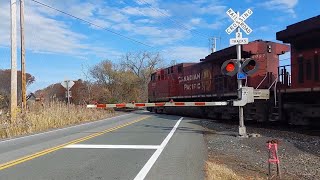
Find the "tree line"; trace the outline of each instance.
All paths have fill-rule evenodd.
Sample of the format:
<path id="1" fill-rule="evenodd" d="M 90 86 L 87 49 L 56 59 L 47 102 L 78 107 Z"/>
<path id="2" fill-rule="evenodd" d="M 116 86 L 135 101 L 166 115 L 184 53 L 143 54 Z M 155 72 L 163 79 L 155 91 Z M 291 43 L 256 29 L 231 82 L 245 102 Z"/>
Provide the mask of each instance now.
<path id="1" fill-rule="evenodd" d="M 144 52 L 127 53 L 122 56 L 119 62 L 114 62 L 110 60 L 104 60 L 97 64 L 85 70 L 84 75 L 85 78 L 76 80 L 74 86 L 70 89 L 72 98 L 71 97 L 71 102 L 75 104 L 86 104 L 95 102 L 102 103 L 118 103 L 135 101 L 136 102 L 147 102 L 147 87 L 152 73 L 164 65 L 163 60 L 159 53 Z M 66 90 L 58 83 L 49 86 L 41 90 L 36 91 L 35 95 L 45 101 L 66 101 Z"/>

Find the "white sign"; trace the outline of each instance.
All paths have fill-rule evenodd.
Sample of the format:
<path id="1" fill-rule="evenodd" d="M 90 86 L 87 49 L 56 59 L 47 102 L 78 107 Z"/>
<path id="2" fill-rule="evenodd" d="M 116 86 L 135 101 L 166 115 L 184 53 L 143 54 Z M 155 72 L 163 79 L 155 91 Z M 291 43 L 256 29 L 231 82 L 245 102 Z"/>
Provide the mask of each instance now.
<path id="1" fill-rule="evenodd" d="M 253 12 L 250 9 L 246 10 L 240 17 L 238 13 L 235 13 L 231 8 L 226 12 L 230 18 L 234 21 L 226 30 L 227 33 L 229 34 L 233 32 L 237 27 L 240 27 L 247 35 L 251 33 L 252 31 L 252 29 L 244 22 L 247 18 L 251 16 Z"/>
<path id="2" fill-rule="evenodd" d="M 74 82 L 70 80 L 65 80 L 67 81 L 63 81 L 61 84 L 65 89 L 70 90 L 70 89 L 75 83 Z"/>
<path id="3" fill-rule="evenodd" d="M 231 45 L 242 44 L 248 44 L 248 38 L 232 38 L 231 37 L 230 42 Z"/>
<path id="4" fill-rule="evenodd" d="M 71 92 L 70 90 L 68 94 L 68 91 L 65 92 L 65 97 L 68 98 L 68 95 L 69 93 L 69 98 L 73 97 L 72 96 L 72 90 Z"/>
<path id="5" fill-rule="evenodd" d="M 236 32 L 236 39 L 241 39 L 242 37 L 242 33 L 240 32 Z"/>

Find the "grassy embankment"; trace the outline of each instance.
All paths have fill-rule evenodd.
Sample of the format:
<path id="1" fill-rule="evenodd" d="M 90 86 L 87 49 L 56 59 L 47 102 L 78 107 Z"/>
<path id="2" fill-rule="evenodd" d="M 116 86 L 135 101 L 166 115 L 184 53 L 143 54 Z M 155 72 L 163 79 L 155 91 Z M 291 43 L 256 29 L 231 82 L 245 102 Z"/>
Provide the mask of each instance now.
<path id="1" fill-rule="evenodd" d="M 113 116 L 114 112 L 113 110 L 97 109 L 88 109 L 84 107 L 74 105 L 70 105 L 68 109 L 66 104 L 57 102 L 43 105 L 38 104 L 33 106 L 29 108 L 28 112 L 24 113 L 17 112 L 17 118 L 14 122 L 10 123 L 10 120 L 7 114 L 0 114 L 0 139 L 8 138 L 41 132 L 56 128 L 59 128 L 82 123 L 84 122 L 93 121 Z"/>

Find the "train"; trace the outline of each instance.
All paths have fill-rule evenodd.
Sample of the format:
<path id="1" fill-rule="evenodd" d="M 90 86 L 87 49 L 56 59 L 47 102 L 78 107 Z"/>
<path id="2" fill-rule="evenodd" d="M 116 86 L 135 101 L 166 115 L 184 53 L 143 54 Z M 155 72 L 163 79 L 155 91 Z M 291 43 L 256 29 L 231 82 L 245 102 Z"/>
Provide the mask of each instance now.
<path id="1" fill-rule="evenodd" d="M 270 98 L 267 100 L 255 100 L 255 103 L 247 104 L 244 108 L 244 117 L 245 121 L 267 122 L 278 122 L 295 125 L 320 125 L 320 97 L 319 64 L 320 42 L 320 16 L 316 16 L 288 26 L 285 29 L 276 33 L 276 39 L 283 42 L 275 42 L 263 40 L 256 40 L 243 45 L 241 49 L 242 58 L 250 58 L 255 60 L 259 64 L 257 72 L 243 80 L 243 85 L 257 89 L 270 89 Z M 224 101 L 237 98 L 237 77 L 226 76 L 221 73 L 221 66 L 227 60 L 237 58 L 236 46 L 230 46 L 230 47 L 214 52 L 197 62 L 191 63 L 181 63 L 165 68 L 160 69 L 151 74 L 150 81 L 148 85 L 148 102 L 166 102 L 170 101 L 179 102 L 199 102 Z M 238 107 L 221 106 L 219 107 L 148 107 L 149 111 L 157 113 L 175 114 L 179 115 L 203 117 L 213 119 L 226 119 L 230 120 L 238 118 Z M 290 51 L 290 64 L 286 65 L 280 66 L 279 56 Z"/>

